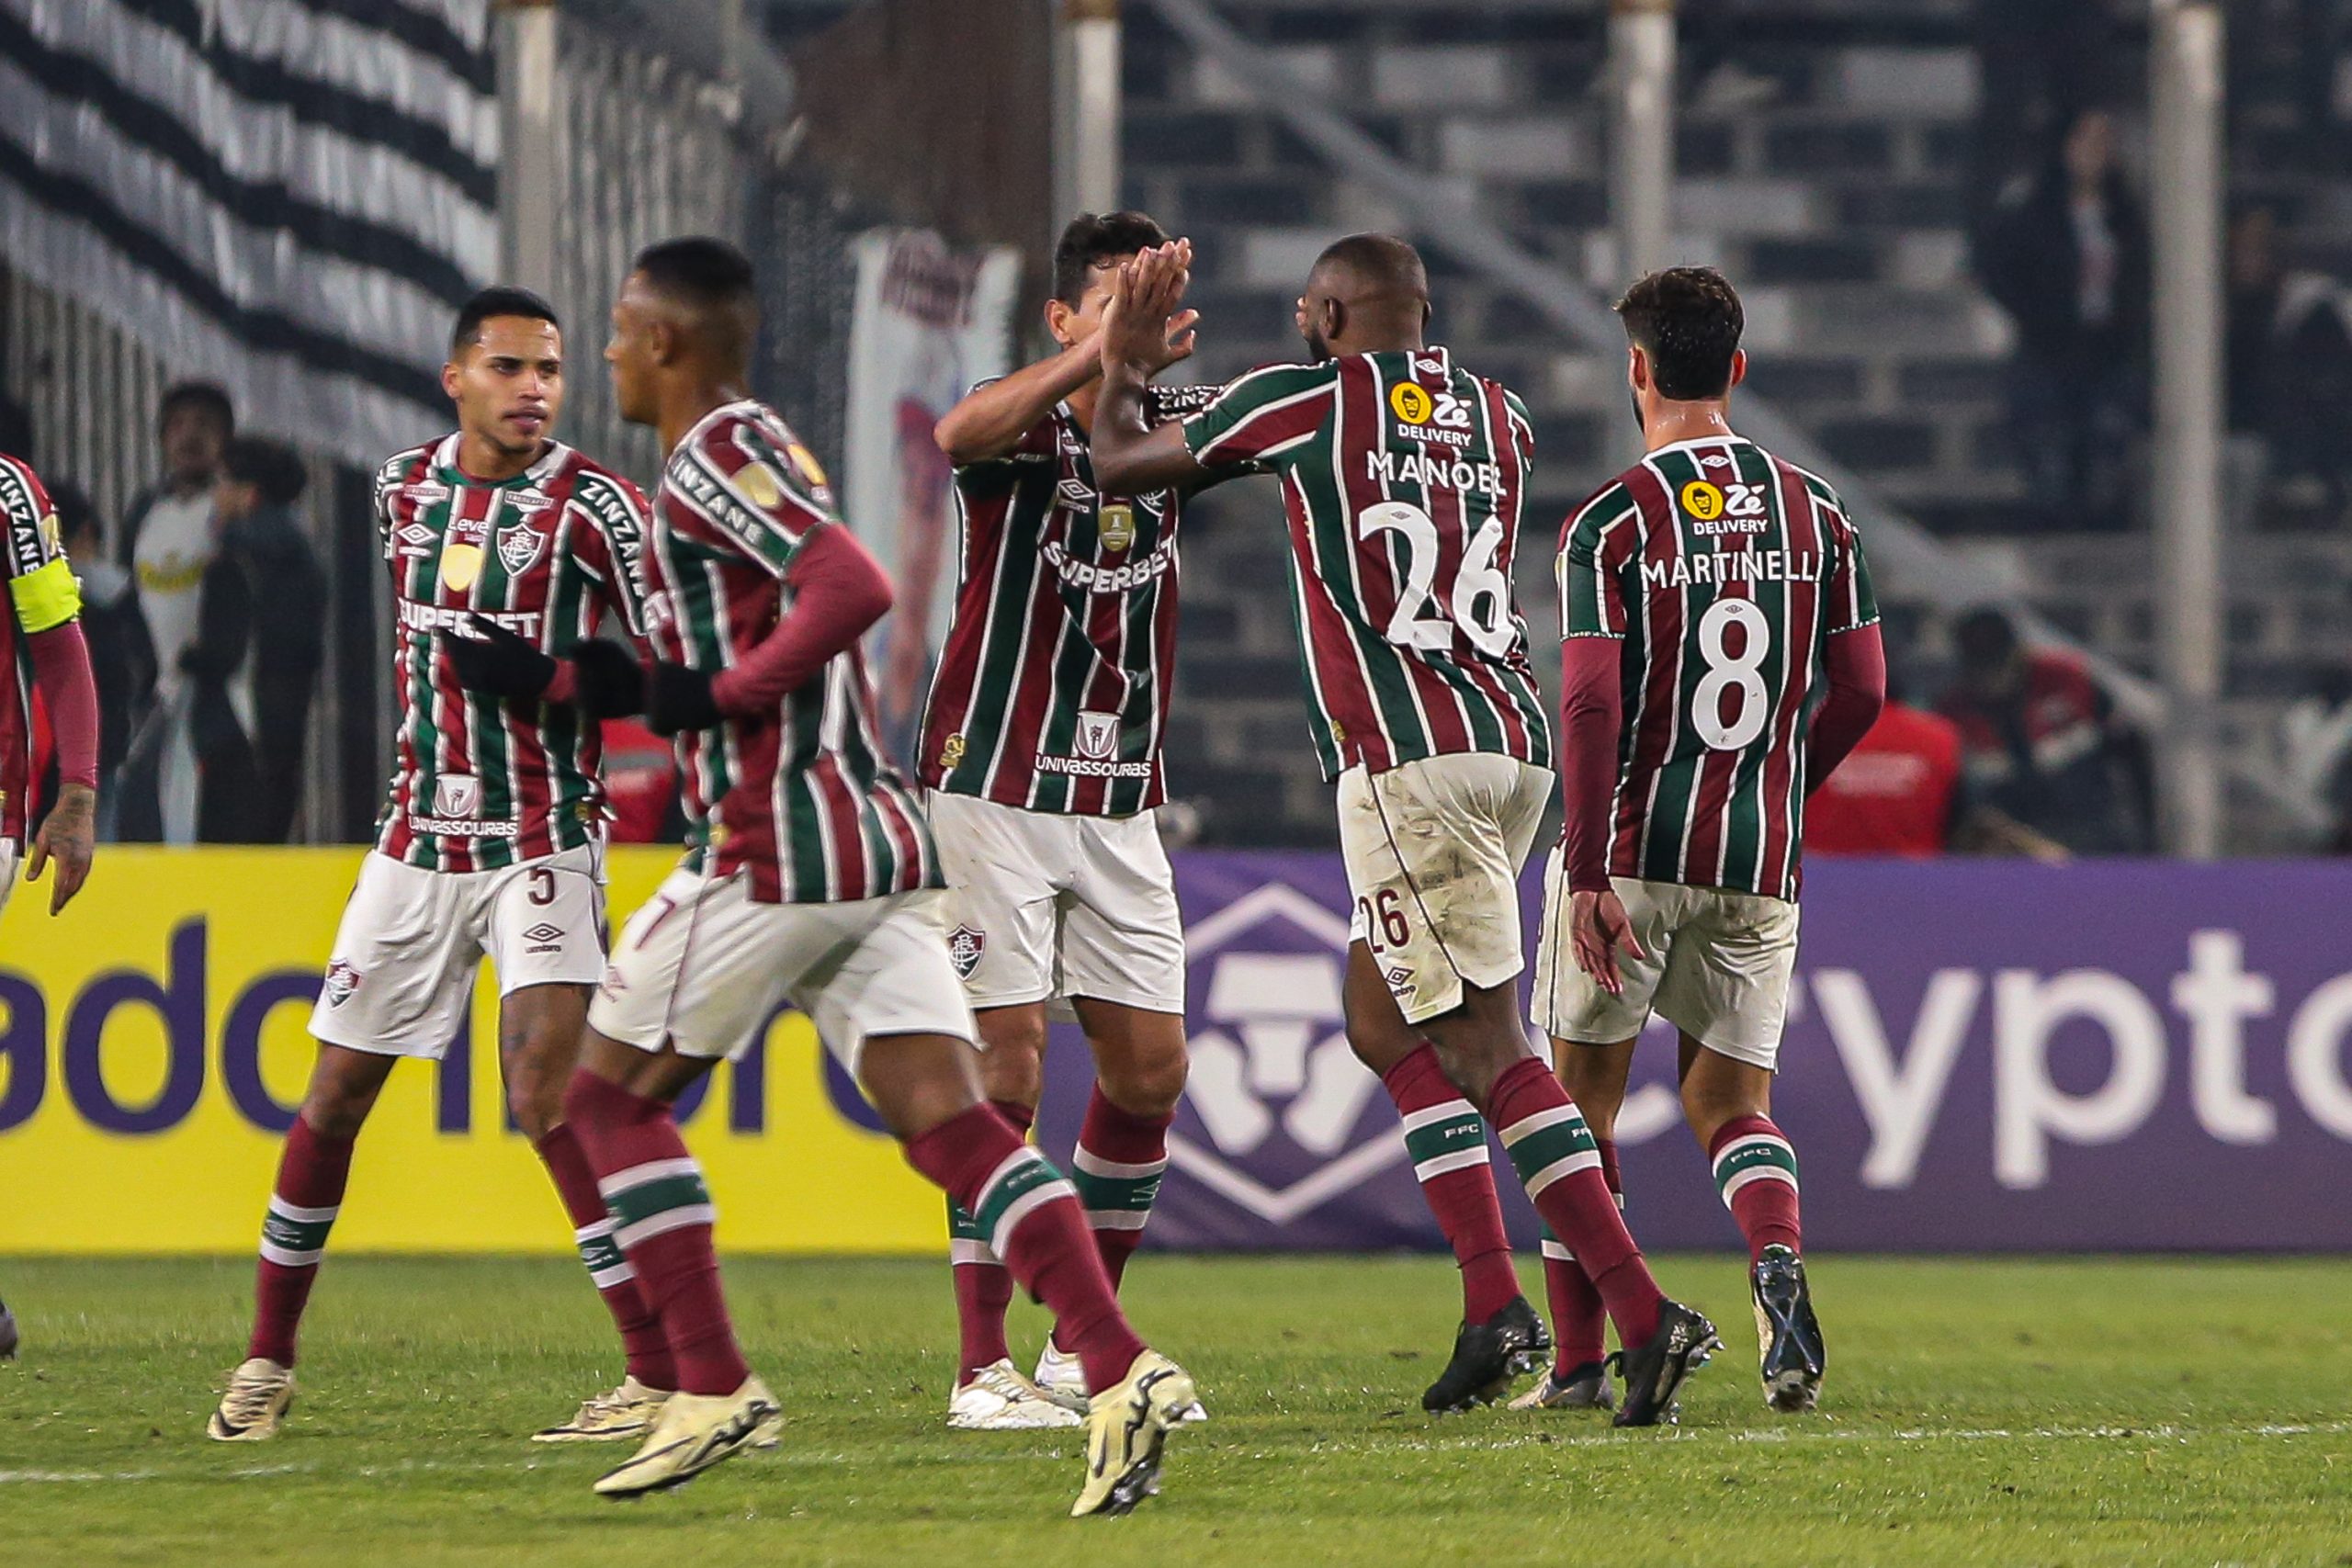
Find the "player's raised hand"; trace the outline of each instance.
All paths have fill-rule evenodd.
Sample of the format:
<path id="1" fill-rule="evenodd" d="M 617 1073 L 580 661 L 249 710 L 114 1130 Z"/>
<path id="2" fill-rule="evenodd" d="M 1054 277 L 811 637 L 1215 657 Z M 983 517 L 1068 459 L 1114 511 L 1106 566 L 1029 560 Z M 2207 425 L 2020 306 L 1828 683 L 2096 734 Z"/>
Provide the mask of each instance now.
<path id="1" fill-rule="evenodd" d="M 96 792 L 85 784 L 67 784 L 61 791 L 59 800 L 43 821 L 31 844 L 25 873 L 28 882 L 38 882 L 51 859 L 56 862 L 56 874 L 52 884 L 49 912 L 56 916 L 78 894 L 86 880 L 94 856 Z"/>
<path id="2" fill-rule="evenodd" d="M 1636 960 L 1648 956 L 1634 934 L 1627 912 L 1615 891 L 1578 891 L 1572 895 L 1571 938 L 1573 953 L 1578 967 L 1611 996 L 1623 995 L 1623 979 L 1616 958 L 1619 951 Z"/>

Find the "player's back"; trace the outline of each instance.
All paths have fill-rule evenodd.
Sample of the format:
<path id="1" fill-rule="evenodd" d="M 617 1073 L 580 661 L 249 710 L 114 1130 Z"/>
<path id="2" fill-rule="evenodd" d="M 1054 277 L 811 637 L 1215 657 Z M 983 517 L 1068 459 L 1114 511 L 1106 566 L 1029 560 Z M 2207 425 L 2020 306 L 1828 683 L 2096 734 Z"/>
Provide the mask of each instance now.
<path id="1" fill-rule="evenodd" d="M 884 753 L 873 719 L 875 702 L 861 652 L 854 645 L 771 710 L 678 737 L 684 805 L 697 840 L 715 850 L 721 873 L 745 868 L 762 902 L 854 901 L 936 885 L 935 857 L 912 788 Z M 661 659 L 715 674 L 766 639 L 790 605 L 785 576 L 804 539 L 819 528 L 840 525 L 821 468 L 776 412 L 749 400 L 717 408 L 683 437 L 665 463 L 647 562 L 648 634 Z"/>
<path id="2" fill-rule="evenodd" d="M 1487 751 L 1549 767 L 1551 738 L 1511 587 L 1511 570 L 1533 443 L 1523 406 L 1502 385 L 1458 367 L 1445 347 L 1350 355 L 1308 367 L 1269 367 L 1234 383 L 1211 409 L 1187 424 L 1188 444 L 1204 465 L 1259 461 L 1282 472 L 1291 531 L 1295 601 L 1326 775 L 1362 762 L 1376 773 L 1425 756 Z"/>
<path id="3" fill-rule="evenodd" d="M 1808 728 L 1827 690 L 1827 638 L 1876 619 L 1866 570 L 1843 506 L 1826 482 L 1734 435 L 1681 442 L 1653 451 L 1571 515 L 1559 560 L 1565 636 L 1620 637 L 1624 712 L 1610 868 L 1615 875 L 1794 897 L 1798 880 Z"/>

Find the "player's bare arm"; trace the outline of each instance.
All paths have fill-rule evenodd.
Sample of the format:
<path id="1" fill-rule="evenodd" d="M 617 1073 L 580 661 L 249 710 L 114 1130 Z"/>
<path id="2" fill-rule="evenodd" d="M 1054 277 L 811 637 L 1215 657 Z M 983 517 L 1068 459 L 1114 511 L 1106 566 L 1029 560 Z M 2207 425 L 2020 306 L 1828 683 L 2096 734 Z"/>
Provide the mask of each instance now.
<path id="1" fill-rule="evenodd" d="M 1207 482 L 1213 473 L 1191 454 L 1179 423 L 1148 427 L 1144 393 L 1152 377 L 1193 350 L 1193 333 L 1177 321 L 1189 278 L 1190 242 L 1180 240 L 1140 254 L 1121 268 L 1102 325 L 1101 359 L 1103 382 L 1091 438 L 1091 457 L 1096 482 L 1105 495 L 1129 495 Z"/>
<path id="2" fill-rule="evenodd" d="M 938 446 L 958 468 L 1006 455 L 1058 403 L 1101 374 L 1101 334 L 1098 329 L 1050 356 L 974 389 L 939 420 L 933 434 Z"/>

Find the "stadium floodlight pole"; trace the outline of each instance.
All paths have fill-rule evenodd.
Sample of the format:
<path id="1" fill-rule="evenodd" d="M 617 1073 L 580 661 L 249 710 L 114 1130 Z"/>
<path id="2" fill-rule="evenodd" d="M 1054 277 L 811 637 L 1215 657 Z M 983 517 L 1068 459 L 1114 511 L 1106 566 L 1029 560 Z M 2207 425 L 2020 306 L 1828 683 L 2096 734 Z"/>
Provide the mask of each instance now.
<path id="1" fill-rule="evenodd" d="M 2154 490 L 2159 671 L 2170 702 L 2160 764 L 2160 797 L 2165 843 L 2174 853 L 2209 859 L 2220 851 L 2222 799 L 2216 716 L 2222 674 L 2222 343 L 2223 16 L 2214 0 L 2154 0 L 2151 57 L 2154 387 Z"/>
<path id="2" fill-rule="evenodd" d="M 1675 0 L 1611 0 L 1608 34 L 1610 114 L 1610 207 L 1616 243 L 1618 269 L 1624 283 L 1668 265 L 1671 241 L 1674 149 L 1675 78 L 1677 46 Z"/>
<path id="3" fill-rule="evenodd" d="M 499 199 L 501 279 L 537 290 L 551 291 L 556 282 L 559 93 L 556 6 L 552 0 L 502 0 L 499 18 L 498 63 L 501 123 Z"/>
<path id="4" fill-rule="evenodd" d="M 1078 211 L 1107 212 L 1122 207 L 1120 164 L 1122 36 L 1120 0 L 1052 0 L 1057 14 L 1054 36 L 1055 119 L 1054 172 L 1054 229 Z"/>

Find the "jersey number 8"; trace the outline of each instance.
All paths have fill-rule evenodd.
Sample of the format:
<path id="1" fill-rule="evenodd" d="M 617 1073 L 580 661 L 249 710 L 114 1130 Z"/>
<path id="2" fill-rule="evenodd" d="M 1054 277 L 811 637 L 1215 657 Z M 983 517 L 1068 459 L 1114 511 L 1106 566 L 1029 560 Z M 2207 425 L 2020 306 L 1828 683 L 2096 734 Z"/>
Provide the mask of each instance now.
<path id="1" fill-rule="evenodd" d="M 1390 501 L 1369 506 L 1357 518 L 1357 536 L 1363 541 L 1387 531 L 1401 533 L 1406 544 L 1406 573 L 1384 637 L 1392 644 L 1429 651 L 1449 649 L 1456 628 L 1480 651 L 1492 659 L 1507 655 L 1517 636 L 1510 616 L 1510 581 L 1496 562 L 1506 532 L 1499 517 L 1490 517 L 1467 542 L 1444 607 L 1451 615 L 1424 613 L 1436 608 L 1439 595 L 1435 581 L 1442 552 L 1437 524 L 1422 508 L 1408 502 Z"/>
<path id="2" fill-rule="evenodd" d="M 1692 728 L 1710 748 L 1721 750 L 1743 750 L 1755 742 L 1763 732 L 1770 717 L 1770 702 L 1761 669 L 1770 649 L 1770 625 L 1765 614 L 1752 600 L 1722 598 L 1712 604 L 1699 620 L 1698 637 L 1705 671 L 1692 696 Z M 1727 651 L 1728 632 L 1735 624 L 1744 633 L 1740 653 L 1735 657 Z M 1725 693 L 1736 693 L 1736 711 L 1728 721 L 1722 716 Z"/>

